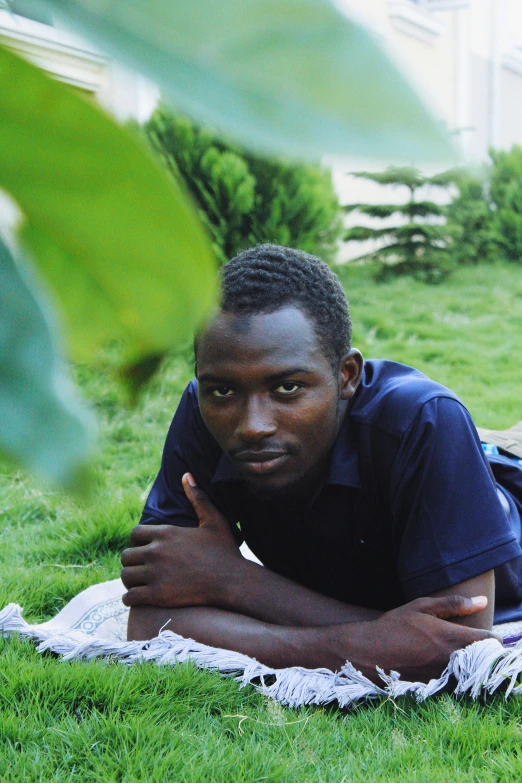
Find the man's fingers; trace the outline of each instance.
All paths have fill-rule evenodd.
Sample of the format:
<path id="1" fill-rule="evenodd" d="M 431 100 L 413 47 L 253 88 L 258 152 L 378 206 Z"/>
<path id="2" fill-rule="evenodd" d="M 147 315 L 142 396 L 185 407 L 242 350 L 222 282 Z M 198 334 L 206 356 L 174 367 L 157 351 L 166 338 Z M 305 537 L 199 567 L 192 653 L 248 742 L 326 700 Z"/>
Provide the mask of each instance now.
<path id="1" fill-rule="evenodd" d="M 466 647 L 475 642 L 493 638 L 501 642 L 502 642 L 502 637 L 495 632 L 484 629 L 473 628 L 455 623 L 446 623 L 452 627 L 451 633 L 458 648 Z"/>
<path id="2" fill-rule="evenodd" d="M 149 580 L 147 579 L 148 570 L 146 566 L 140 565 L 128 566 L 123 568 L 120 576 L 123 583 L 127 589 L 136 586 L 140 586 L 147 585 Z"/>
<path id="3" fill-rule="evenodd" d="M 468 598 L 458 595 L 452 595 L 441 597 L 416 599 L 411 605 L 418 611 L 424 614 L 428 614 L 442 620 L 449 620 L 456 617 L 466 616 L 481 611 L 487 606 L 488 600 L 486 596 L 476 596 L 472 598 Z M 449 623 L 455 636 L 455 641 L 459 646 L 463 647 L 477 641 L 494 638 L 502 643 L 502 637 L 497 633 L 484 629 L 477 629 L 454 623 Z"/>
<path id="4" fill-rule="evenodd" d="M 144 554 L 145 554 L 143 546 L 137 546 L 135 547 L 124 549 L 121 555 L 121 563 L 123 567 L 143 565 L 145 561 Z"/>
<path id="5" fill-rule="evenodd" d="M 141 605 L 150 605 L 150 591 L 148 587 L 144 586 L 137 586 L 129 589 L 122 597 L 123 604 L 129 607 Z"/>
<path id="6" fill-rule="evenodd" d="M 131 546 L 142 546 L 150 543 L 160 537 L 162 532 L 166 529 L 173 527 L 169 525 L 152 525 L 144 524 L 142 525 L 138 525 L 131 531 L 130 540 Z"/>
<path id="7" fill-rule="evenodd" d="M 502 643 L 503 639 L 501 635 L 493 631 L 489 631 L 484 629 L 475 629 L 467 627 L 461 626 L 459 627 L 464 629 L 468 632 L 470 636 L 470 640 L 465 644 L 470 644 L 474 642 L 493 638 L 497 640 Z"/>
<path id="8" fill-rule="evenodd" d="M 482 610 L 487 606 L 488 600 L 486 596 L 476 596 L 472 598 L 468 598 L 458 595 L 452 595 L 440 597 L 418 599 L 412 603 L 416 605 L 417 610 L 425 614 L 429 614 L 440 619 L 447 619 L 470 615 Z"/>
<path id="9" fill-rule="evenodd" d="M 186 473 L 182 478 L 182 483 L 185 493 L 191 504 L 198 518 L 200 524 L 213 524 L 217 525 L 221 524 L 228 528 L 228 523 L 221 513 L 217 510 L 205 492 L 197 486 L 194 478 L 191 473 Z"/>
<path id="10" fill-rule="evenodd" d="M 216 509 L 204 491 L 197 486 L 194 478 L 191 473 L 186 473 L 182 478 L 182 483 L 185 493 L 191 504 L 197 516 L 200 523 L 205 522 L 216 513 Z"/>

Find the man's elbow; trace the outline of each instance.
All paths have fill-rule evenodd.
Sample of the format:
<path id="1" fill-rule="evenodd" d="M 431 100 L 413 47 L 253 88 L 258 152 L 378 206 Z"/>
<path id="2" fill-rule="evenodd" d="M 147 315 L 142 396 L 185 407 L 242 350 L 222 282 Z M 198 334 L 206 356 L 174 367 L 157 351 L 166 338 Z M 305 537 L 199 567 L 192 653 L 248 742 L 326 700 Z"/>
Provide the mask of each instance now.
<path id="1" fill-rule="evenodd" d="M 157 637 L 161 629 L 170 630 L 176 632 L 173 626 L 173 620 L 177 610 L 155 606 L 142 605 L 131 607 L 129 614 L 127 632 L 127 641 L 148 640 Z"/>

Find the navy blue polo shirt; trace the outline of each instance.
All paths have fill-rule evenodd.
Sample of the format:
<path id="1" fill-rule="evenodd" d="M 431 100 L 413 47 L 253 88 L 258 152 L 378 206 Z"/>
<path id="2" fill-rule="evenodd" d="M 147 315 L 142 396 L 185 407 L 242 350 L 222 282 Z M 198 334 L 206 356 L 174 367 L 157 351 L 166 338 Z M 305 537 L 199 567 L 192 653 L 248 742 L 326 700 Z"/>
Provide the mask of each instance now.
<path id="1" fill-rule="evenodd" d="M 394 362 L 366 360 L 363 375 L 333 447 L 328 474 L 312 498 L 301 502 L 265 501 L 251 495 L 242 478 L 207 429 L 199 411 L 197 381 L 188 385 L 169 429 L 160 469 L 144 508 L 141 523 L 197 526 L 197 519 L 183 491 L 180 478 L 188 470 L 229 521 L 239 544 L 243 539 L 266 567 L 314 590 L 349 603 L 386 610 L 491 570 L 522 556 L 518 541 L 497 494 L 495 481 L 469 413 L 454 393 L 412 368 Z"/>

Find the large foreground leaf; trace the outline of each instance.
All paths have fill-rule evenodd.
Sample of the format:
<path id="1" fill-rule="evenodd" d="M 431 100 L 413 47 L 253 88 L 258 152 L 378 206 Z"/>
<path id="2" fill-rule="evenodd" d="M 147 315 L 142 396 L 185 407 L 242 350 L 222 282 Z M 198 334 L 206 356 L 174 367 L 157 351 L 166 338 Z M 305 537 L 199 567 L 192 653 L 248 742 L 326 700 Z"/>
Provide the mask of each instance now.
<path id="1" fill-rule="evenodd" d="M 179 340 L 186 339 L 212 303 L 215 287 L 213 258 L 206 238 L 187 197 L 150 158 L 132 135 L 118 126 L 96 106 L 5 49 L 0 49 L 0 184 L 15 198 L 27 219 L 21 235 L 65 311 L 76 356 L 89 356 L 107 338 L 123 337 L 128 346 L 128 359 L 144 366 Z"/>
<path id="2" fill-rule="evenodd" d="M 65 363 L 58 352 L 48 314 L 27 279 L 27 269 L 20 270 L 4 243 L 0 240 L 0 435 L 0 453 L 62 486 L 71 487 L 77 484 L 92 447 L 93 420 L 80 406 L 67 373 Z"/>
<path id="3" fill-rule="evenodd" d="M 38 0 L 66 18 L 71 24 L 155 79 L 192 118 L 213 124 L 249 146 L 300 156 L 343 155 L 382 159 L 447 161 L 455 155 L 441 126 L 433 119 L 372 34 L 340 12 L 327 0 L 153 0 Z"/>

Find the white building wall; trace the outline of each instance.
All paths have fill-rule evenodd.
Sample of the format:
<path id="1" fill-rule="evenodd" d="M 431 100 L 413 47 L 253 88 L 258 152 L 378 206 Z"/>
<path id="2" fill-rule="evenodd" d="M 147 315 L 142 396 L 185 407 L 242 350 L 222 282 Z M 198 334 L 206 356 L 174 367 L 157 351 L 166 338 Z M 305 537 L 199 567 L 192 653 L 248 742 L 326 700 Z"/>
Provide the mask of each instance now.
<path id="1" fill-rule="evenodd" d="M 135 72 L 128 70 L 112 60 L 90 43 L 64 29 L 53 26 L 4 10 L 0 9 L 0 43 L 37 65 L 53 76 L 92 97 L 121 122 L 133 117 L 142 123 L 150 116 L 159 99 L 159 90 L 149 81 Z M 0 189 L 0 234 L 7 234 L 20 218 L 19 211 L 10 199 Z"/>
<path id="2" fill-rule="evenodd" d="M 345 7 L 371 15 L 383 34 L 389 47 L 410 77 L 459 143 L 465 158 L 471 162 L 486 160 L 490 146 L 505 148 L 522 143 L 522 0 L 470 0 L 463 2 L 428 0 L 372 0 L 342 0 Z M 334 182 L 343 203 L 368 202 L 403 202 L 407 193 L 400 188 L 393 190 L 357 180 L 349 176 L 346 165 L 337 162 L 334 168 Z M 368 243 L 352 243 L 341 250 L 341 260 L 349 260 L 373 249 Z M 353 212 L 347 219 L 347 225 L 384 225 Z M 440 192 L 433 194 L 435 202 L 441 198 Z"/>
<path id="3" fill-rule="evenodd" d="M 507 147 L 522 141 L 522 0 L 335 0 L 338 6 L 356 14 L 372 28 L 392 51 L 406 73 L 459 141 L 463 151 L 470 160 L 485 160 L 489 146 Z M 150 115 L 159 97 L 158 90 L 141 76 L 120 66 L 90 44 L 62 29 L 0 9 L 0 42 L 25 56 L 58 78 L 91 94 L 103 106 L 121 120 L 131 117 L 143 121 Z M 379 187 L 349 178 L 346 164 L 337 162 L 334 169 L 334 179 L 342 201 L 381 201 L 384 193 Z M 362 248 L 354 248 L 348 254 L 359 255 Z M 396 198 L 400 202 L 404 194 L 397 190 Z M 24 0 L 18 0 L 18 6 L 23 8 Z M 357 222 L 356 214 L 350 220 Z"/>
<path id="4" fill-rule="evenodd" d="M 503 67 L 499 86 L 500 120 L 496 146 L 503 148 L 510 148 L 513 144 L 522 144 L 522 59 L 516 70 L 511 68 Z"/>
<path id="5" fill-rule="evenodd" d="M 465 154 L 473 160 L 484 160 L 489 146 L 508 146 L 514 143 L 522 143 L 522 132 L 518 110 L 522 80 L 522 0 L 430 0 L 338 0 L 338 4 L 368 19 L 381 33 L 405 71 L 448 127 L 460 140 Z"/>
<path id="6" fill-rule="evenodd" d="M 359 15 L 382 37 L 406 72 L 451 131 L 460 137 L 464 148 L 472 158 L 484 158 L 490 144 L 503 146 L 522 141 L 522 129 L 518 110 L 522 85 L 522 0 L 336 0 L 337 5 Z M 93 94 L 100 103 L 120 119 L 133 117 L 143 121 L 159 98 L 154 86 L 135 73 L 123 68 L 85 41 L 61 29 L 0 9 L 0 40 L 64 81 Z M 10 0 L 16 4 L 23 8 L 24 0 Z"/>
<path id="7" fill-rule="evenodd" d="M 107 56 L 90 43 L 67 30 L 32 20 L 5 10 L 0 10 L 0 43 L 31 61 L 55 77 L 91 95 L 105 108 L 122 121 L 132 117 L 143 122 L 150 114 L 159 99 L 159 91 L 153 84 L 136 73 L 125 68 Z"/>

